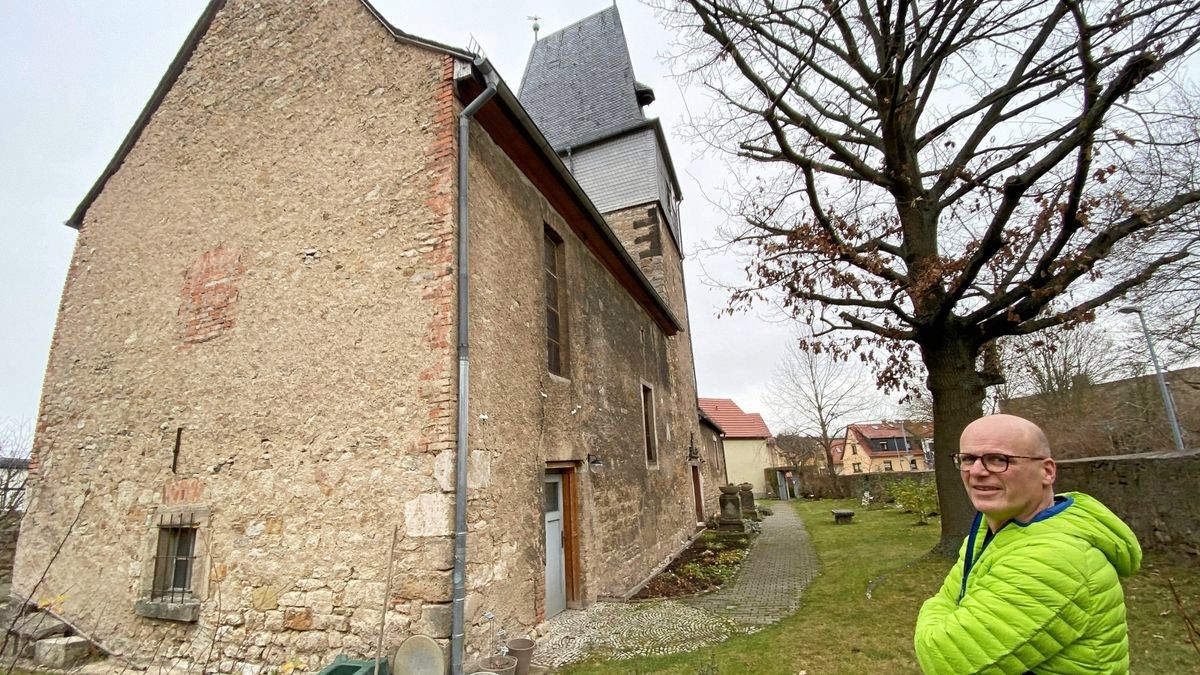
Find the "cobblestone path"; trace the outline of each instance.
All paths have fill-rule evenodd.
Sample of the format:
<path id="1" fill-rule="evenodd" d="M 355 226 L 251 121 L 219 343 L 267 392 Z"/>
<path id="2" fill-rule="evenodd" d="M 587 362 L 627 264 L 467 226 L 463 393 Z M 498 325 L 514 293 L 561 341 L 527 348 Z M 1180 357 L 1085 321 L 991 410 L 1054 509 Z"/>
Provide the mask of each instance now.
<path id="1" fill-rule="evenodd" d="M 762 532 L 756 539 L 735 580 L 724 588 L 710 594 L 674 600 L 644 601 L 625 603 L 597 603 L 584 610 L 567 610 L 548 622 L 534 652 L 533 662 L 544 667 L 556 667 L 581 660 L 595 652 L 613 660 L 685 652 L 721 642 L 738 633 L 752 632 L 792 614 L 799 608 L 801 593 L 818 571 L 819 565 L 803 522 L 787 503 L 775 503 L 771 505 L 774 515 L 763 518 Z"/>
<path id="2" fill-rule="evenodd" d="M 733 583 L 715 592 L 680 600 L 685 604 L 728 619 L 740 627 L 754 629 L 775 623 L 799 609 L 802 592 L 819 570 L 819 563 L 804 525 L 791 506 L 784 502 L 772 505 L 774 515 L 764 518 L 761 532 Z"/>

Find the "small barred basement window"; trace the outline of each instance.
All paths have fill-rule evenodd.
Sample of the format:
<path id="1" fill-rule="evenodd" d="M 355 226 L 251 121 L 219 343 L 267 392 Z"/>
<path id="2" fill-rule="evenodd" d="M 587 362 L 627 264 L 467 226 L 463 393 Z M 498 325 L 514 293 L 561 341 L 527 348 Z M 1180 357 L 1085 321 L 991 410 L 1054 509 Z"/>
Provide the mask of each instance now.
<path id="1" fill-rule="evenodd" d="M 155 558 L 154 581 L 151 593 L 151 600 L 164 600 L 170 602 L 181 602 L 192 596 L 192 580 L 195 561 L 196 523 L 190 514 L 172 514 L 160 516 L 157 553 Z"/>
<path id="2" fill-rule="evenodd" d="M 151 554 L 143 571 L 142 594 L 135 606 L 135 613 L 145 617 L 186 622 L 198 621 L 201 599 L 205 594 L 204 567 L 200 562 L 205 554 L 206 545 L 201 529 L 202 521 L 207 518 L 208 512 L 204 506 L 188 510 L 162 509 L 151 522 L 152 528 L 148 533 L 147 552 Z"/>

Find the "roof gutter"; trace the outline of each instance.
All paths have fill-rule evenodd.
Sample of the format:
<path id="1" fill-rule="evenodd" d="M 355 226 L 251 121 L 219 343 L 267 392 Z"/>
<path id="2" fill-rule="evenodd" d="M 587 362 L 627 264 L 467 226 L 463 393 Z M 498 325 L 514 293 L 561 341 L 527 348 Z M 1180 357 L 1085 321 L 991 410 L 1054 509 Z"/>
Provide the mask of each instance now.
<path id="1" fill-rule="evenodd" d="M 494 96 L 497 90 L 497 75 L 487 59 L 476 58 L 473 63 L 485 77 L 486 89 L 461 111 L 459 116 L 458 169 L 457 332 L 458 365 L 455 482 L 455 530 L 451 643 L 451 675 L 463 675 L 465 608 L 465 575 L 467 556 L 468 423 L 469 403 L 469 229 L 468 198 L 469 194 L 468 169 L 470 122 L 475 113 Z"/>

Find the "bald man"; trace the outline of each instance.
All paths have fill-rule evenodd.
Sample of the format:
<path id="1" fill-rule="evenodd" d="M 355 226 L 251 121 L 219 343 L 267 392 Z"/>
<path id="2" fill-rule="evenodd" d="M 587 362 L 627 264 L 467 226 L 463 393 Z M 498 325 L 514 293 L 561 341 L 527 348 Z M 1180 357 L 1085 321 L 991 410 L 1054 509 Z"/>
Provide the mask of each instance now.
<path id="1" fill-rule="evenodd" d="M 1030 421 L 1011 415 L 993 415 L 973 421 L 963 432 L 954 459 L 977 515 L 957 561 L 938 593 L 923 604 L 918 618 L 914 645 L 922 668 L 926 674 L 1009 673 L 1127 673 L 1129 669 L 1125 602 L 1119 578 L 1137 573 L 1141 559 L 1141 549 L 1131 529 L 1097 500 L 1081 493 L 1054 494 L 1056 467 L 1044 432 Z"/>

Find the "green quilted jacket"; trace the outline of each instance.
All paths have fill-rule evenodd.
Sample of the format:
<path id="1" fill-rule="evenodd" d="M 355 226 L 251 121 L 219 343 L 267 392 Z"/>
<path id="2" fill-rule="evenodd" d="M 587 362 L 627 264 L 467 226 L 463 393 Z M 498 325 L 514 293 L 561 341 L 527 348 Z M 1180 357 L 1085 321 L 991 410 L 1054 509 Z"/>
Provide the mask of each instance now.
<path id="1" fill-rule="evenodd" d="M 1028 522 L 1010 521 L 987 542 L 987 525 L 979 514 L 954 566 L 938 593 L 923 605 L 916 624 L 915 649 L 921 666 L 927 675 L 964 675 L 972 673 L 1018 674 L 1125 673 L 1129 671 L 1126 614 L 1123 591 L 1117 578 L 1136 574 L 1141 562 L 1141 549 L 1131 529 L 1096 499 L 1081 493 L 1057 495 L 1055 503 Z"/>

